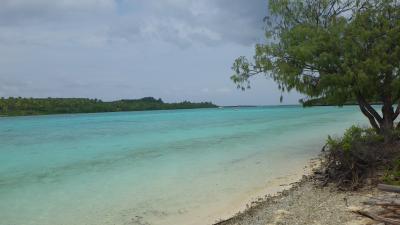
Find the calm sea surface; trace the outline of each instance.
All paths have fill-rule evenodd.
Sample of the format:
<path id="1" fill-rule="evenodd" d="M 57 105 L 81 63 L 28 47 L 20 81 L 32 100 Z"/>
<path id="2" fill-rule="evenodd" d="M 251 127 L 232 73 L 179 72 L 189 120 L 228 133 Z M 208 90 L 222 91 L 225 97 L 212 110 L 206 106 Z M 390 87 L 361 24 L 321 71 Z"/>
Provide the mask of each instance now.
<path id="1" fill-rule="evenodd" d="M 256 191 L 262 190 L 272 180 L 302 170 L 308 159 L 317 155 L 328 135 L 340 134 L 343 130 L 353 124 L 367 124 L 357 107 L 322 107 L 304 108 L 291 106 L 227 109 L 205 109 L 64 115 L 28 117 L 0 118 L 0 225 L 69 225 L 142 224 L 169 225 L 206 224 L 217 219 L 220 213 L 238 203 Z"/>

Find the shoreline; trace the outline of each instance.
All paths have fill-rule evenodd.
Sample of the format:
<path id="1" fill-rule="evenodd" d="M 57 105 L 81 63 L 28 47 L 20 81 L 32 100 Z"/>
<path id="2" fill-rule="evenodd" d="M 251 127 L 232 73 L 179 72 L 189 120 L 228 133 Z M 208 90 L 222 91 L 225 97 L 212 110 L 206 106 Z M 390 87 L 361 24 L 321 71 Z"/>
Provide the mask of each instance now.
<path id="1" fill-rule="evenodd" d="M 238 216 L 245 213 L 253 207 L 260 202 L 265 200 L 269 198 L 273 198 L 278 196 L 287 191 L 289 191 L 304 180 L 305 178 L 310 176 L 315 169 L 319 168 L 321 159 L 318 156 L 313 158 L 309 159 L 302 169 L 295 173 L 291 173 L 284 176 L 278 177 L 266 182 L 264 186 L 252 191 L 248 195 L 244 196 L 240 199 L 236 200 L 232 207 L 228 209 L 224 209 L 223 212 L 219 212 L 214 220 L 207 224 L 217 225 L 224 224 L 229 221 Z"/>
<path id="2" fill-rule="evenodd" d="M 215 222 L 211 225 L 335 225 L 339 224 L 348 225 L 358 225 L 375 224 L 372 220 L 353 213 L 353 210 L 361 207 L 365 201 L 372 197 L 381 196 L 383 192 L 372 186 L 368 186 L 356 191 L 339 191 L 333 186 L 320 187 L 315 184 L 315 180 L 312 173 L 314 169 L 320 168 L 320 164 L 313 164 L 313 161 L 321 159 L 312 159 L 307 167 L 310 173 L 304 175 L 294 183 L 291 183 L 280 191 L 273 194 L 266 194 L 263 198 L 259 198 L 246 205 L 245 209 L 239 211 L 231 217 Z"/>
<path id="3" fill-rule="evenodd" d="M 218 109 L 218 107 L 200 107 L 198 108 L 186 108 L 166 109 L 153 109 L 139 110 L 119 111 L 111 111 L 91 112 L 87 112 L 67 113 L 58 113 L 42 114 L 12 115 L 6 115 L 2 114 L 1 113 L 0 118 L 16 118 L 33 117 L 54 116 L 60 116 L 81 115 L 94 115 L 98 114 L 117 113 L 122 113 L 143 112 L 149 112 L 166 111 L 187 110 L 211 109 Z"/>
<path id="4" fill-rule="evenodd" d="M 228 207 L 218 207 L 210 206 L 206 211 L 200 210 L 200 214 L 208 214 L 205 216 L 196 216 L 199 212 L 185 215 L 166 221 L 163 219 L 152 221 L 155 224 L 174 224 L 197 225 L 205 225 L 203 224 L 215 225 L 224 224 L 224 222 L 236 217 L 241 214 L 246 212 L 259 202 L 269 198 L 278 196 L 282 193 L 289 190 L 294 187 L 306 177 L 312 174 L 313 170 L 319 167 L 320 163 L 320 158 L 312 157 L 304 160 L 304 164 L 298 166 L 289 170 L 287 174 L 275 177 L 234 199 L 230 203 Z M 149 224 L 153 224 L 150 221 Z"/>

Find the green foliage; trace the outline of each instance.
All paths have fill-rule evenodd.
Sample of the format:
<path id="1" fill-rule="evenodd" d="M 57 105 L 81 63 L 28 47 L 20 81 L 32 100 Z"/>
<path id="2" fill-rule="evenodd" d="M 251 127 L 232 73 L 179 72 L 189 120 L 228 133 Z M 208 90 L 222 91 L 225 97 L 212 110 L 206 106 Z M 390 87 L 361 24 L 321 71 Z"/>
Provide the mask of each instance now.
<path id="1" fill-rule="evenodd" d="M 346 130 L 343 136 L 339 138 L 334 138 L 330 136 L 328 136 L 327 142 L 327 146 L 329 149 L 342 150 L 345 152 L 351 151 L 353 149 L 357 146 L 364 143 L 364 144 L 371 143 L 383 142 L 384 140 L 382 136 L 378 134 L 377 134 L 375 130 L 371 128 L 362 128 L 354 125 L 347 129 Z"/>
<path id="2" fill-rule="evenodd" d="M 8 98 L 0 98 L 0 115 L 5 116 L 43 115 L 48 114 L 84 113 L 107 112 L 130 111 L 153 110 L 178 109 L 205 108 L 212 108 L 217 106 L 209 102 L 193 103 L 186 101 L 178 103 L 165 103 L 160 99 L 156 99 L 152 97 L 146 97 L 141 99 L 129 100 L 122 100 L 110 102 L 106 102 L 96 99 L 74 98 L 36 98 L 38 99 L 30 98 L 14 98 L 12 97 Z"/>
<path id="3" fill-rule="evenodd" d="M 254 61 L 249 60 L 242 56 L 235 61 L 232 68 L 235 72 L 231 79 L 242 89 L 250 87 L 249 78 L 254 75 L 262 73 L 276 81 L 281 91 L 289 91 L 294 89 L 312 98 L 317 97 L 323 97 L 331 104 L 343 105 L 346 101 L 355 99 L 354 95 L 361 92 L 366 99 L 376 99 L 377 96 L 381 96 L 383 91 L 387 91 L 398 98 L 400 93 L 400 78 L 398 74 L 400 63 L 400 7 L 398 2 L 394 0 L 376 1 L 378 0 L 352 1 L 324 0 L 312 1 L 270 0 L 269 5 L 270 9 L 266 27 L 267 42 L 256 46 Z M 383 89 L 384 81 L 387 80 L 387 88 Z"/>
<path id="4" fill-rule="evenodd" d="M 372 126 L 389 140 L 390 133 L 393 129 L 393 122 L 399 114 L 400 109 L 393 111 L 393 105 L 399 103 L 400 99 L 400 0 L 312 0 L 308 1 L 288 0 L 269 0 L 269 10 L 266 20 L 266 42 L 256 45 L 255 54 L 252 60 L 242 56 L 236 59 L 232 67 L 234 73 L 231 78 L 238 88 L 244 90 L 250 87 L 250 77 L 261 74 L 274 80 L 282 92 L 295 90 L 307 96 L 303 102 L 310 104 L 319 103 L 313 99 L 323 99 L 324 104 L 341 106 L 349 102 L 357 101 L 363 114 L 368 118 Z M 371 106 L 370 102 L 377 100 L 383 104 L 381 117 Z"/>
<path id="5" fill-rule="evenodd" d="M 338 138 L 333 138 L 329 136 L 327 140 L 324 163 L 323 166 L 324 169 L 323 176 L 326 180 L 323 182 L 332 182 L 337 184 L 340 188 L 347 189 L 355 189 L 362 186 L 366 181 L 367 178 L 371 178 L 376 171 L 378 169 L 392 161 L 394 155 L 398 155 L 398 145 L 388 146 L 384 145 L 384 136 L 377 134 L 375 130 L 371 128 L 363 128 L 356 126 L 352 126 L 346 130 L 343 136 Z"/>
<path id="6" fill-rule="evenodd" d="M 393 185 L 400 185 L 400 159 L 394 160 L 392 168 L 388 168 L 385 173 L 382 179 L 385 183 Z"/>

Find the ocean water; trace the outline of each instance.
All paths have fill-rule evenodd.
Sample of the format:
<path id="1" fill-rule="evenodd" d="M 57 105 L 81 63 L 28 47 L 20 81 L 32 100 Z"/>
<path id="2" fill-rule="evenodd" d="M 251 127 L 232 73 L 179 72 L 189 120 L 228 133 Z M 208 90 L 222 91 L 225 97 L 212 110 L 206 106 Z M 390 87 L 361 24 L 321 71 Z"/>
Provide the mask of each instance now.
<path id="1" fill-rule="evenodd" d="M 263 193 L 270 184 L 289 175 L 300 173 L 308 160 L 318 154 L 328 135 L 337 135 L 353 124 L 367 124 L 357 107 L 321 107 L 305 108 L 294 106 L 269 107 L 156 111 L 42 116 L 28 117 L 0 118 L 0 225 L 103 225 L 107 224 L 169 225 L 208 224 L 235 210 L 237 206 L 246 204 L 249 197 L 257 193 Z"/>

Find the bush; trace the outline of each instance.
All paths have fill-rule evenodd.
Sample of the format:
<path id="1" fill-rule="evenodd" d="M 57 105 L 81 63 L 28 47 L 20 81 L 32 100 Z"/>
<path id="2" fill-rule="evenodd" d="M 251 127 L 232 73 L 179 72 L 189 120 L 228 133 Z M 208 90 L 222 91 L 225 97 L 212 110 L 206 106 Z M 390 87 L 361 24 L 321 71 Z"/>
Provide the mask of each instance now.
<path id="1" fill-rule="evenodd" d="M 365 129 L 353 125 L 353 126 L 347 129 L 344 134 L 343 137 L 334 139 L 330 136 L 328 136 L 327 145 L 327 147 L 331 149 L 342 150 L 346 152 L 350 151 L 351 149 L 355 149 L 360 144 L 372 144 L 377 143 L 385 141 L 384 140 L 383 136 L 376 134 L 376 132 L 371 128 L 363 128 Z"/>
<path id="2" fill-rule="evenodd" d="M 383 137 L 370 128 L 364 128 L 353 126 L 346 130 L 343 136 L 339 138 L 333 138 L 329 135 L 325 149 L 324 161 L 321 172 L 324 183 L 332 182 L 337 184 L 340 189 L 356 189 L 362 186 L 368 178 L 376 178 L 376 172 L 383 168 L 393 164 L 393 159 L 397 158 L 399 146 L 396 142 L 390 145 L 385 145 Z"/>
<path id="3" fill-rule="evenodd" d="M 395 159 L 392 164 L 389 164 L 382 179 L 385 183 L 393 185 L 400 185 L 400 161 L 399 157 L 396 161 Z"/>

